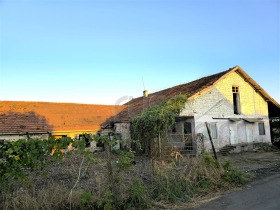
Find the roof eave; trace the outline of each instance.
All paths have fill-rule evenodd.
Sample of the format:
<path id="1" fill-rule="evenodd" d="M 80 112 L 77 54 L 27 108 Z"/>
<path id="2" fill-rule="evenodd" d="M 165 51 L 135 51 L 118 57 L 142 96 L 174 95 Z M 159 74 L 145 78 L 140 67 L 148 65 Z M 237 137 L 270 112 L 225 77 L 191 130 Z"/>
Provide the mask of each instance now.
<path id="1" fill-rule="evenodd" d="M 246 82 L 250 83 L 253 88 L 262 95 L 265 100 L 268 101 L 272 102 L 276 107 L 280 108 L 280 107 L 279 103 L 270 96 L 260 85 L 245 72 L 242 68 L 238 66 L 238 68 L 234 71 L 236 71 L 244 77 Z"/>

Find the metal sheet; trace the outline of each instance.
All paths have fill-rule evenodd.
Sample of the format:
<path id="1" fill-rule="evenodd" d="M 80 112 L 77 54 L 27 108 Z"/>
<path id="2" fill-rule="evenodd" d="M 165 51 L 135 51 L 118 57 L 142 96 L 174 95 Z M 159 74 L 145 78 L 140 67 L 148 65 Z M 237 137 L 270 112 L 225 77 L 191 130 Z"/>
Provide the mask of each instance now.
<path id="1" fill-rule="evenodd" d="M 227 118 L 231 121 L 240 121 L 242 119 L 240 118 Z"/>
<path id="2" fill-rule="evenodd" d="M 262 118 L 241 118 L 245 121 L 251 123 L 259 122 L 260 121 L 264 119 Z"/>

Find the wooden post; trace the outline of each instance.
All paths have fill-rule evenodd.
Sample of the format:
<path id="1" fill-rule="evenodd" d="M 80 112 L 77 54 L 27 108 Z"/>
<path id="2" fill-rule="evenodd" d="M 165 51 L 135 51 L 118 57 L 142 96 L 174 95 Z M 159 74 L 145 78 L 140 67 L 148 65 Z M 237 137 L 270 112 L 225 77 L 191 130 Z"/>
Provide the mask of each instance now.
<path id="1" fill-rule="evenodd" d="M 206 121 L 205 123 L 208 133 L 212 148 L 214 154 L 214 158 L 217 160 L 218 160 L 214 145 L 212 139 L 210 130 L 208 126 L 208 124 Z"/>
<path id="2" fill-rule="evenodd" d="M 108 139 L 104 144 L 105 150 L 106 151 L 107 163 L 106 162 L 107 168 L 108 182 L 113 197 L 113 201 L 115 202 L 116 205 L 117 200 L 116 189 L 114 179 L 112 166 L 111 161 L 111 146 L 109 142 L 106 142 L 111 140 Z"/>
<path id="3" fill-rule="evenodd" d="M 159 154 L 160 160 L 162 155 L 162 150 L 161 145 L 162 147 L 161 142 L 161 137 L 159 132 L 158 139 L 159 150 Z"/>

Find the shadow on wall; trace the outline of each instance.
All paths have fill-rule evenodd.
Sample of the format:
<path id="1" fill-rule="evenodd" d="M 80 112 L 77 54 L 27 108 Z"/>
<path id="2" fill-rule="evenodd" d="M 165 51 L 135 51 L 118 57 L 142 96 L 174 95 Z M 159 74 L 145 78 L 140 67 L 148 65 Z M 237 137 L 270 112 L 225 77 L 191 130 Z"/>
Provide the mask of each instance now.
<path id="1" fill-rule="evenodd" d="M 32 133 L 43 133 L 52 132 L 53 128 L 48 122 L 45 116 L 39 115 L 34 112 L 21 113 L 17 112 L 9 112 L 11 111 L 4 113 L 0 114 L 0 134 L 11 134 Z"/>

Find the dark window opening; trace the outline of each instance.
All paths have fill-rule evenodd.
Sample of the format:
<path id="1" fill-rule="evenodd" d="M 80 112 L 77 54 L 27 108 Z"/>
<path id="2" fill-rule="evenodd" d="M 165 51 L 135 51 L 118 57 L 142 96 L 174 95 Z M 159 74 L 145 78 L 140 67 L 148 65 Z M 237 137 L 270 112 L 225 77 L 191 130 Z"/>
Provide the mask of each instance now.
<path id="1" fill-rule="evenodd" d="M 265 127 L 263 122 L 259 122 L 261 123 L 258 123 L 259 131 L 259 135 L 265 135 Z"/>
<path id="2" fill-rule="evenodd" d="M 233 98 L 233 102 L 234 114 L 241 114 L 240 98 L 239 92 L 239 88 L 237 87 L 232 87 Z"/>
<path id="3" fill-rule="evenodd" d="M 192 127 L 190 122 L 184 122 L 184 134 L 191 134 L 192 132 Z"/>
<path id="4" fill-rule="evenodd" d="M 238 93 L 239 92 L 239 88 L 235 86 L 232 87 L 232 92 L 234 93 Z"/>
<path id="5" fill-rule="evenodd" d="M 175 124 L 171 126 L 170 130 L 172 133 L 176 133 L 177 132 L 176 128 L 176 124 Z"/>
<path id="6" fill-rule="evenodd" d="M 90 147 L 90 139 L 88 139 L 86 135 L 82 134 L 84 135 L 79 135 L 79 140 L 84 140 L 86 145 L 85 145 L 87 148 Z"/>

